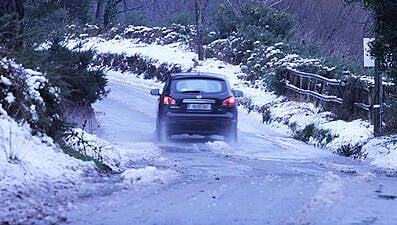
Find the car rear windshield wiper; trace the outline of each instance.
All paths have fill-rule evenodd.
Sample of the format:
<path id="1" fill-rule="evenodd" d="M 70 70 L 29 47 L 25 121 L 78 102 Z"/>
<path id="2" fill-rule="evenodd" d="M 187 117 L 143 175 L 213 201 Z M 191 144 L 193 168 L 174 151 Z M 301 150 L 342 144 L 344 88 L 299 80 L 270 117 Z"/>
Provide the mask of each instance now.
<path id="1" fill-rule="evenodd" d="M 202 91 L 196 90 L 186 90 L 182 91 L 182 93 L 199 93 Z"/>

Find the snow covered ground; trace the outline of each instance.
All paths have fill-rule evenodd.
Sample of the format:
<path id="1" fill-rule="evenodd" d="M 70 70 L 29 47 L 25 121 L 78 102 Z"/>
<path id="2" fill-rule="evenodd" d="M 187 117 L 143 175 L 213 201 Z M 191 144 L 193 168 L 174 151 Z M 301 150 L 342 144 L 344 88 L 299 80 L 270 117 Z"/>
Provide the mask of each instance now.
<path id="1" fill-rule="evenodd" d="M 20 125 L 6 115 L 5 110 L 0 107 L 0 209 L 0 222 L 18 223 L 27 224 L 33 216 L 37 220 L 52 222 L 62 220 L 60 211 L 71 206 L 78 193 L 83 189 L 93 188 L 87 180 L 91 176 L 100 177 L 95 168 L 94 162 L 84 162 L 71 157 L 65 154 L 47 137 L 38 137 L 30 135 L 30 128 L 25 125 Z M 349 123 L 342 121 L 331 121 L 327 112 L 323 112 L 309 103 L 285 101 L 284 97 L 279 97 L 265 90 L 251 87 L 237 77 L 242 73 L 240 67 L 231 65 L 212 59 L 208 59 L 195 66 L 196 55 L 181 44 L 175 44 L 163 46 L 152 44 L 137 43 L 132 40 L 123 39 L 106 41 L 100 38 L 91 38 L 83 45 L 89 48 L 93 48 L 102 53 L 112 53 L 139 54 L 157 61 L 178 64 L 185 70 L 219 73 L 227 75 L 234 88 L 242 90 L 246 96 L 251 98 L 254 104 L 260 106 L 265 104 L 272 103 L 271 113 L 272 117 L 281 119 L 262 126 L 270 126 L 281 132 L 291 134 L 291 130 L 285 124 L 285 119 L 303 127 L 312 122 L 325 129 L 329 129 L 336 138 L 324 146 L 332 152 L 344 145 L 351 145 L 364 144 L 362 150 L 364 158 L 383 171 L 394 173 L 397 168 L 397 140 L 395 136 L 389 137 L 373 138 L 372 127 L 367 122 L 358 120 Z M 162 157 L 160 149 L 154 143 L 133 143 L 129 147 L 135 151 L 129 151 L 113 144 L 100 139 L 94 135 L 84 134 L 84 136 L 91 144 L 100 147 L 100 152 L 86 152 L 94 158 L 101 158 L 111 168 L 116 171 L 122 172 L 121 176 L 120 189 L 155 183 L 164 183 L 178 176 L 178 171 L 166 168 L 172 164 Z M 148 89 L 156 87 L 161 87 L 161 83 L 155 80 L 145 80 L 138 75 L 108 71 L 109 79 Z M 162 162 L 162 169 L 152 166 L 138 167 L 136 163 L 143 160 L 148 161 Z M 262 115 L 251 111 L 250 116 L 253 120 L 263 121 Z M 221 149 L 225 146 L 215 142 L 211 147 Z M 244 124 L 240 124 L 240 129 L 255 129 Z M 245 109 L 240 108 L 241 113 L 247 113 Z M 322 144 L 311 141 L 315 146 Z M 57 202 L 56 208 L 52 206 Z"/>

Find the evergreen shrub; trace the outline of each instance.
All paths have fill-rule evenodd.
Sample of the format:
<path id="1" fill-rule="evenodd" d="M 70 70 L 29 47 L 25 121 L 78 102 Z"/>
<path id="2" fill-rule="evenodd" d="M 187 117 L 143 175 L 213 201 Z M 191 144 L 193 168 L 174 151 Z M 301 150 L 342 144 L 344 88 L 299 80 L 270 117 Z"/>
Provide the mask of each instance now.
<path id="1" fill-rule="evenodd" d="M 62 100 L 67 103 L 89 105 L 105 97 L 109 93 L 106 89 L 107 81 L 105 75 L 101 69 L 92 65 L 94 54 L 93 50 L 82 51 L 77 48 L 72 50 L 61 44 L 59 41 L 55 40 L 45 55 L 45 61 L 47 62 L 39 67 L 47 74 L 49 81 L 61 89 Z"/>
<path id="2" fill-rule="evenodd" d="M 28 123 L 35 134 L 40 133 L 44 133 L 55 139 L 59 139 L 67 128 L 67 125 L 62 118 L 62 110 L 60 102 L 60 90 L 49 82 L 45 75 L 41 73 L 26 70 L 21 66 L 10 60 L 4 59 L 0 61 L 0 103 L 2 108 L 7 112 L 9 116 L 22 123 Z"/>
<path id="3" fill-rule="evenodd" d="M 397 96 L 395 95 L 388 95 L 384 100 L 384 107 L 383 120 L 385 124 L 384 129 L 384 133 L 387 134 L 396 134 L 397 132 L 397 116 L 396 118 L 397 112 Z"/>

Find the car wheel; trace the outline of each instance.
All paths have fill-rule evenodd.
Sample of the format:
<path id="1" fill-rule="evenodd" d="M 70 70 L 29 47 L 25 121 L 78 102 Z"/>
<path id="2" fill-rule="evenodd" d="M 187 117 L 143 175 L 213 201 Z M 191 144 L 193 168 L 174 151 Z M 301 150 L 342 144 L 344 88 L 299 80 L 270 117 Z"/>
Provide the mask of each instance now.
<path id="1" fill-rule="evenodd" d="M 157 141 L 162 142 L 163 142 L 167 141 L 170 137 L 169 133 L 166 127 L 167 126 L 161 123 L 157 123 L 156 126 L 156 137 Z"/>
<path id="2" fill-rule="evenodd" d="M 225 135 L 224 138 L 227 143 L 237 143 L 237 138 L 238 140 L 237 133 L 237 127 L 234 126 L 230 128 Z"/>

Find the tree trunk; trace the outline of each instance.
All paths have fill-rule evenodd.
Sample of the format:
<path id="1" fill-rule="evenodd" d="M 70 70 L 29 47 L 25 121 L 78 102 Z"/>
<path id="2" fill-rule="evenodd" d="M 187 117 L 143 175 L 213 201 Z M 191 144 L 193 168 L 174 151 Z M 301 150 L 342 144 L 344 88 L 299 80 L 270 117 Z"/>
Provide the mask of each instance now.
<path id="1" fill-rule="evenodd" d="M 88 14 L 89 16 L 89 22 L 90 24 L 94 24 L 96 23 L 96 19 L 97 9 L 98 4 L 97 0 L 91 0 L 91 1 Z"/>
<path id="2" fill-rule="evenodd" d="M 97 3 L 96 19 L 95 22 L 100 28 L 103 28 L 104 26 L 104 17 L 107 4 L 108 0 L 98 0 Z"/>
<path id="3" fill-rule="evenodd" d="M 204 58 L 203 40 L 202 35 L 202 20 L 201 7 L 200 0 L 195 0 L 196 21 L 197 31 L 197 44 L 198 56 L 199 60 L 203 60 Z"/>

